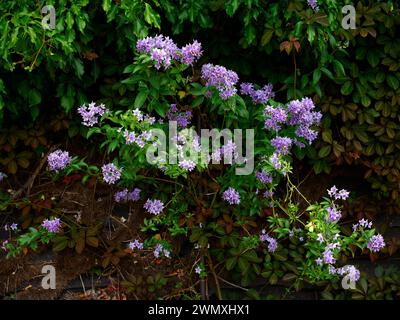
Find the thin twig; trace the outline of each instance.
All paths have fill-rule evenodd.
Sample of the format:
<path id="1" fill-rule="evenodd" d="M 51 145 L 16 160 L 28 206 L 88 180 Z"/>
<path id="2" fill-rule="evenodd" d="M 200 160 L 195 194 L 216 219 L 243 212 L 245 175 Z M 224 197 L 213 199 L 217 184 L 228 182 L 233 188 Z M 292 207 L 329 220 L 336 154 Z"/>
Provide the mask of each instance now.
<path id="1" fill-rule="evenodd" d="M 220 287 L 218 279 L 218 277 L 215 272 L 212 261 L 211 257 L 208 251 L 207 252 L 207 257 L 209 261 L 209 265 L 214 278 L 217 292 L 218 299 L 221 300 L 222 300 L 222 296 Z"/>
<path id="2" fill-rule="evenodd" d="M 233 287 L 246 291 L 250 290 L 246 288 L 245 288 L 230 282 L 224 279 L 219 276 L 217 277 L 223 282 Z"/>

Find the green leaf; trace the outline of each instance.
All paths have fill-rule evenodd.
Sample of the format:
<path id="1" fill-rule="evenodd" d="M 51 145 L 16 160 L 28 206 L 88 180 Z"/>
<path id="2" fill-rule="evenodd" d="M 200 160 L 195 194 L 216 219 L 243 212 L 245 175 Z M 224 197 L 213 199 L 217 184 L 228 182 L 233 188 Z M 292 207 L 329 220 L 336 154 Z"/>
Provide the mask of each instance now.
<path id="1" fill-rule="evenodd" d="M 39 104 L 41 101 L 41 95 L 39 91 L 35 89 L 31 89 L 29 92 L 28 96 L 29 106 L 31 106 Z"/>
<path id="2" fill-rule="evenodd" d="M 228 271 L 232 270 L 235 266 L 237 262 L 237 258 L 235 257 L 231 257 L 226 260 L 226 268 Z"/>
<path id="3" fill-rule="evenodd" d="M 345 71 L 343 66 L 342 63 L 337 60 L 333 60 L 333 66 L 336 73 L 339 77 L 341 77 L 345 76 Z"/>
<path id="4" fill-rule="evenodd" d="M 330 145 L 328 145 L 323 147 L 319 150 L 318 154 L 319 158 L 323 158 L 327 156 L 331 153 L 331 149 L 332 149 Z"/>
<path id="5" fill-rule="evenodd" d="M 354 87 L 352 81 L 348 81 L 344 83 L 341 88 L 341 92 L 343 95 L 347 95 L 351 94 L 351 93 L 354 89 Z"/>
<path id="6" fill-rule="evenodd" d="M 392 75 L 391 73 L 390 75 L 388 75 L 386 80 L 388 84 L 392 89 L 397 90 L 397 89 L 399 86 L 399 81 L 396 76 Z"/>
<path id="7" fill-rule="evenodd" d="M 138 95 L 137 95 L 135 100 L 134 105 L 135 108 L 139 108 L 142 107 L 147 98 L 148 94 L 148 92 L 146 91 L 140 91 Z"/>
<path id="8" fill-rule="evenodd" d="M 161 28 L 160 25 L 160 19 L 161 21 L 159 14 L 154 11 L 148 3 L 145 3 L 144 17 L 146 22 L 151 25 L 159 29 Z"/>
<path id="9" fill-rule="evenodd" d="M 242 0 L 231 0 L 225 4 L 225 9 L 228 16 L 232 17 L 237 10 L 240 4 L 240 1 Z"/>
<path id="10" fill-rule="evenodd" d="M 368 61 L 372 67 L 376 67 L 379 64 L 380 60 L 378 55 L 375 51 L 371 50 L 369 50 L 367 54 L 367 59 Z"/>
<path id="11" fill-rule="evenodd" d="M 273 35 L 274 31 L 273 29 L 268 29 L 264 31 L 264 33 L 261 38 L 261 46 L 266 46 L 270 41 Z"/>
<path id="12" fill-rule="evenodd" d="M 334 77 L 331 71 L 324 67 L 321 67 L 321 71 L 329 78 L 333 80 L 334 78 Z"/>
<path id="13" fill-rule="evenodd" d="M 319 69 L 315 69 L 313 73 L 313 84 L 317 84 L 321 77 L 321 70 Z"/>

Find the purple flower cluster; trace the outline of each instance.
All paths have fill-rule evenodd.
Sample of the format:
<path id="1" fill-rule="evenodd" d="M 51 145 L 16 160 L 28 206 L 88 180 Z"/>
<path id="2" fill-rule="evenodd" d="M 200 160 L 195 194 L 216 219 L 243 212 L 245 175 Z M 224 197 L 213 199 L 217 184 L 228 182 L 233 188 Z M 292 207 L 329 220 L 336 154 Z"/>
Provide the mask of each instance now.
<path id="1" fill-rule="evenodd" d="M 153 253 L 154 255 L 154 257 L 159 258 L 162 253 L 165 257 L 170 258 L 170 251 L 166 249 L 160 244 L 158 244 L 155 249 Z"/>
<path id="2" fill-rule="evenodd" d="M 242 83 L 240 87 L 240 90 L 241 94 L 245 95 L 249 95 L 252 99 L 254 104 L 263 104 L 267 103 L 269 99 L 273 98 L 275 94 L 272 90 L 273 88 L 272 84 L 265 85 L 265 86 L 258 90 L 254 89 L 254 85 L 250 83 Z"/>
<path id="3" fill-rule="evenodd" d="M 383 237 L 381 237 L 383 236 L 379 234 L 371 237 L 368 243 L 367 248 L 371 250 L 373 252 L 378 252 L 383 248 L 385 247 L 385 242 Z"/>
<path id="4" fill-rule="evenodd" d="M 122 169 L 117 168 L 113 163 L 109 163 L 102 166 L 102 169 L 103 179 L 106 183 L 110 184 L 114 184 L 120 179 L 121 175 Z"/>
<path id="5" fill-rule="evenodd" d="M 264 242 L 267 241 L 268 243 L 268 251 L 271 253 L 275 252 L 278 246 L 277 240 L 276 239 L 272 237 L 267 234 L 265 229 L 263 229 L 260 235 L 260 241 Z"/>
<path id="6" fill-rule="evenodd" d="M 83 120 L 82 124 L 83 123 L 85 126 L 91 127 L 96 124 L 98 123 L 99 117 L 101 117 L 104 113 L 108 111 L 105 107 L 105 105 L 101 104 L 97 106 L 94 102 L 92 102 L 87 106 L 87 108 L 85 104 L 78 108 L 78 112 L 81 116 Z"/>
<path id="7" fill-rule="evenodd" d="M 201 57 L 202 53 L 202 48 L 201 43 L 195 40 L 192 44 L 189 44 L 181 48 L 181 57 L 180 59 L 182 64 L 192 65 Z"/>
<path id="8" fill-rule="evenodd" d="M 342 199 L 340 200 L 345 200 L 349 197 L 349 193 L 348 191 L 344 189 L 338 190 L 334 184 L 334 186 L 330 188 L 332 189 L 327 190 L 330 197 L 336 199 L 334 200 Z"/>
<path id="9" fill-rule="evenodd" d="M 162 35 L 158 35 L 154 37 L 149 37 L 142 39 L 138 41 L 136 47 L 139 53 L 143 53 L 148 54 L 151 58 L 156 64 L 155 66 L 158 70 L 162 66 L 166 69 L 170 66 L 173 60 L 179 61 L 184 64 L 192 65 L 201 57 L 202 53 L 201 43 L 195 40 L 192 44 L 188 44 L 181 49 L 180 50 L 170 37 L 165 37 Z"/>
<path id="10" fill-rule="evenodd" d="M 351 265 L 347 265 L 343 267 L 336 269 L 336 273 L 342 276 L 348 276 L 349 280 L 353 282 L 357 282 L 359 280 L 360 276 L 360 272 L 355 266 Z"/>
<path id="11" fill-rule="evenodd" d="M 141 148 L 143 148 L 144 147 L 146 142 L 147 142 L 152 138 L 152 134 L 148 131 L 143 131 L 141 134 L 137 135 L 136 134 L 134 131 L 130 132 L 127 130 L 125 130 L 123 134 L 126 144 L 129 145 L 135 143 Z"/>
<path id="12" fill-rule="evenodd" d="M 119 191 L 114 194 L 114 198 L 116 202 L 119 202 L 138 201 L 140 198 L 141 189 L 137 188 L 136 187 L 133 191 L 129 192 L 128 189 L 125 189 L 121 191 Z"/>
<path id="13" fill-rule="evenodd" d="M 238 191 L 231 187 L 229 187 L 223 194 L 223 199 L 232 205 L 235 204 L 239 204 L 240 202 L 240 195 Z"/>
<path id="14" fill-rule="evenodd" d="M 179 163 L 179 167 L 182 168 L 182 169 L 190 172 L 191 171 L 196 167 L 196 163 L 195 162 L 191 160 L 188 160 L 184 159 L 186 160 L 181 160 Z"/>
<path id="15" fill-rule="evenodd" d="M 292 139 L 291 139 L 287 137 L 281 137 L 277 136 L 279 137 L 274 138 L 271 140 L 271 144 L 275 149 L 275 151 L 277 154 L 286 155 L 288 154 L 293 142 Z"/>
<path id="16" fill-rule="evenodd" d="M 269 161 L 273 167 L 277 170 L 280 170 L 282 167 L 282 165 L 280 161 L 279 156 L 277 153 L 273 153 L 271 157 L 270 156 Z"/>
<path id="17" fill-rule="evenodd" d="M 368 219 L 362 219 L 357 222 L 359 223 L 353 224 L 353 232 L 355 232 L 358 228 L 362 227 L 360 228 L 371 229 L 372 227 L 372 222 L 367 220 Z"/>
<path id="18" fill-rule="evenodd" d="M 224 100 L 225 100 L 237 93 L 235 86 L 239 79 L 237 74 L 233 71 L 229 70 L 222 66 L 209 64 L 202 65 L 201 78 L 206 82 L 206 86 L 212 86 L 216 88 L 219 92 L 219 96 Z"/>
<path id="19" fill-rule="evenodd" d="M 271 106 L 267 106 L 264 110 L 265 123 L 265 127 L 269 130 L 273 130 L 277 131 L 281 129 L 281 125 L 285 123 L 286 123 L 288 115 L 285 109 L 281 107 L 277 107 L 275 108 Z"/>
<path id="20" fill-rule="evenodd" d="M 136 248 L 140 250 L 144 249 L 143 248 L 143 243 L 136 239 L 134 241 L 129 243 L 128 246 L 131 250 L 134 250 Z"/>
<path id="21" fill-rule="evenodd" d="M 310 8 L 316 12 L 320 11 L 319 10 L 318 4 L 317 0 L 307 0 L 307 2 Z"/>
<path id="22" fill-rule="evenodd" d="M 169 37 L 165 37 L 162 35 L 158 35 L 154 37 L 147 37 L 138 41 L 136 47 L 139 53 L 145 53 L 150 55 L 151 59 L 156 62 L 156 68 L 159 69 L 162 65 L 166 70 L 171 64 L 171 60 L 180 58 L 178 54 L 179 50 L 176 44 Z"/>
<path id="23" fill-rule="evenodd" d="M 71 162 L 72 158 L 67 151 L 63 151 L 59 149 L 49 154 L 47 159 L 50 169 L 51 170 L 57 172 L 60 170 L 62 170 Z"/>
<path id="24" fill-rule="evenodd" d="M 192 117 L 192 113 L 191 111 L 179 112 L 178 108 L 177 108 L 176 104 L 171 104 L 170 109 L 167 113 L 166 116 L 170 121 L 176 121 L 179 128 L 186 128 L 190 123 L 190 121 Z"/>
<path id="25" fill-rule="evenodd" d="M 150 213 L 154 215 L 158 215 L 159 214 L 163 211 L 164 207 L 164 203 L 161 201 L 157 199 L 154 200 L 148 199 L 147 200 L 143 207 Z"/>
<path id="26" fill-rule="evenodd" d="M 335 205 L 332 206 L 327 209 L 328 215 L 328 221 L 331 222 L 335 222 L 339 221 L 342 215 L 341 216 L 341 211 L 337 209 Z"/>
<path id="27" fill-rule="evenodd" d="M 333 264 L 336 262 L 336 258 L 333 255 L 333 250 L 336 249 L 340 249 L 340 245 L 337 241 L 336 243 L 331 243 L 327 244 L 324 250 L 323 255 L 323 262 L 326 264 Z"/>
<path id="28" fill-rule="evenodd" d="M 323 254 L 323 260 L 325 264 L 333 264 L 337 261 L 336 260 L 333 255 L 332 251 L 327 247 L 324 251 Z"/>
<path id="29" fill-rule="evenodd" d="M 50 220 L 48 219 L 44 220 L 42 224 L 42 228 L 43 226 L 47 231 L 52 233 L 56 233 L 60 230 L 61 226 L 61 222 L 59 218 L 55 218 Z"/>
<path id="30" fill-rule="evenodd" d="M 256 175 L 256 177 L 261 183 L 266 184 L 272 183 L 273 179 L 272 176 L 264 171 L 257 171 L 255 175 Z"/>
<path id="31" fill-rule="evenodd" d="M 313 111 L 316 108 L 312 100 L 312 99 L 306 97 L 301 100 L 294 100 L 289 103 L 287 110 L 290 115 L 290 117 L 287 124 L 290 125 L 298 126 L 295 132 L 297 136 L 302 137 L 307 140 L 310 144 L 314 141 L 318 134 L 319 133 L 309 128 L 315 124 L 319 124 L 322 117 L 322 113 Z"/>
<path id="32" fill-rule="evenodd" d="M 224 162 L 228 164 L 232 164 L 238 158 L 237 147 L 235 143 L 231 140 L 229 140 L 225 145 L 220 148 L 216 150 L 211 154 L 211 159 L 209 160 L 212 160 L 214 164 L 219 163 L 224 157 Z"/>

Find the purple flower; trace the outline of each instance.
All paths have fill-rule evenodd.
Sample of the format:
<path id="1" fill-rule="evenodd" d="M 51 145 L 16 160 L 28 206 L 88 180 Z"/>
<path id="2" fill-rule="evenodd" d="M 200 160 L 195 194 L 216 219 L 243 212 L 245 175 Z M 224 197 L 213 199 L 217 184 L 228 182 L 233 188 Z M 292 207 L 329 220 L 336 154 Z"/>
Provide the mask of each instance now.
<path id="1" fill-rule="evenodd" d="M 284 155 L 288 154 L 291 146 L 292 144 L 292 139 L 291 139 L 287 137 L 276 137 L 271 140 L 271 144 L 275 149 L 275 153 L 279 154 Z"/>
<path id="2" fill-rule="evenodd" d="M 131 250 L 134 250 L 136 248 L 140 250 L 143 249 L 143 243 L 136 239 L 134 241 L 129 243 L 128 246 Z"/>
<path id="3" fill-rule="evenodd" d="M 179 162 L 179 167 L 185 170 L 190 172 L 191 171 L 196 167 L 196 163 L 194 161 L 190 160 L 183 160 Z"/>
<path id="4" fill-rule="evenodd" d="M 331 198 L 335 196 L 338 190 L 336 186 L 335 185 L 331 187 L 332 188 L 327 190 L 328 194 Z"/>
<path id="5" fill-rule="evenodd" d="M 360 276 L 360 272 L 355 266 L 351 265 L 347 265 L 345 266 L 337 269 L 336 272 L 338 274 L 342 276 L 346 275 L 350 281 L 355 282 L 356 282 L 359 280 Z"/>
<path id="6" fill-rule="evenodd" d="M 268 102 L 268 100 L 274 97 L 274 94 L 272 90 L 273 87 L 272 84 L 265 85 L 262 89 L 256 90 L 254 89 L 253 84 L 249 83 L 242 83 L 240 87 L 240 90 L 241 94 L 245 95 L 249 95 L 252 99 L 254 104 L 264 104 Z"/>
<path id="7" fill-rule="evenodd" d="M 236 160 L 238 158 L 238 154 L 236 150 L 237 148 L 236 144 L 231 140 L 229 140 L 225 145 L 221 147 L 220 151 L 224 158 L 224 162 L 227 163 L 232 164 L 232 160 Z"/>
<path id="8" fill-rule="evenodd" d="M 135 189 L 127 194 L 127 200 L 130 201 L 138 201 L 140 198 L 141 189 L 137 188 L 135 188 Z"/>
<path id="9" fill-rule="evenodd" d="M 294 100 L 289 103 L 287 110 L 290 116 L 287 122 L 288 125 L 293 125 L 298 126 L 295 132 L 297 136 L 305 138 L 310 144 L 314 141 L 318 134 L 318 133 L 310 128 L 311 126 L 320 122 L 322 115 L 320 112 L 313 111 L 315 106 L 312 99 L 306 97 L 301 100 Z"/>
<path id="10" fill-rule="evenodd" d="M 17 223 L 13 223 L 12 225 L 11 223 L 10 229 L 14 231 L 17 230 L 18 226 Z"/>
<path id="11" fill-rule="evenodd" d="M 215 65 L 209 64 L 202 65 L 201 78 L 206 82 L 206 86 L 212 86 L 216 88 L 219 92 L 219 96 L 224 100 L 234 95 L 237 91 L 235 86 L 239 79 L 237 74 L 233 71 L 229 70 L 222 66 Z"/>
<path id="12" fill-rule="evenodd" d="M 43 226 L 47 231 L 52 233 L 56 233 L 60 230 L 61 226 L 61 222 L 59 218 L 55 218 L 50 220 L 48 219 L 44 220 L 42 224 L 42 228 Z"/>
<path id="13" fill-rule="evenodd" d="M 232 205 L 235 204 L 239 204 L 240 202 L 240 194 L 234 188 L 230 187 L 223 193 L 223 199 Z"/>
<path id="14" fill-rule="evenodd" d="M 122 169 L 117 168 L 113 163 L 109 163 L 102 166 L 102 169 L 103 179 L 106 183 L 110 184 L 114 184 L 120 179 L 121 175 Z"/>
<path id="15" fill-rule="evenodd" d="M 320 241 L 318 242 L 323 243 L 324 242 L 324 238 L 322 234 L 320 232 L 317 236 L 317 241 Z"/>
<path id="16" fill-rule="evenodd" d="M 81 116 L 83 121 L 82 123 L 86 126 L 91 127 L 96 124 L 98 123 L 98 119 L 106 112 L 109 111 L 105 108 L 105 104 L 101 104 L 97 106 L 94 102 L 92 102 L 87 106 L 87 108 L 85 104 L 78 108 L 78 112 Z"/>
<path id="17" fill-rule="evenodd" d="M 274 192 L 272 191 L 267 190 L 263 193 L 263 197 L 266 198 L 272 198 L 272 197 L 274 194 Z"/>
<path id="18" fill-rule="evenodd" d="M 329 246 L 327 246 L 324 251 L 323 254 L 323 260 L 325 264 L 334 264 L 336 261 Z"/>
<path id="19" fill-rule="evenodd" d="M 159 258 L 162 253 L 165 257 L 169 258 L 170 256 L 170 251 L 166 249 L 160 244 L 158 244 L 155 249 L 153 253 L 156 258 Z"/>
<path id="20" fill-rule="evenodd" d="M 195 273 L 200 274 L 201 274 L 202 270 L 201 266 L 197 266 L 195 269 Z"/>
<path id="21" fill-rule="evenodd" d="M 327 210 L 328 214 L 328 221 L 331 222 L 336 222 L 340 220 L 341 216 L 342 216 L 340 211 L 334 206 L 333 207 L 329 207 Z"/>
<path id="22" fill-rule="evenodd" d="M 273 130 L 277 131 L 281 129 L 281 124 L 285 123 L 287 119 L 287 114 L 286 110 L 281 107 L 277 107 L 275 108 L 271 106 L 267 106 L 264 111 L 265 123 L 265 128 L 269 130 Z"/>
<path id="23" fill-rule="evenodd" d="M 317 258 L 315 261 L 317 265 L 320 265 L 318 266 L 322 265 L 323 262 L 321 258 Z"/>
<path id="24" fill-rule="evenodd" d="M 136 117 L 139 122 L 143 121 L 144 117 L 142 111 L 141 111 L 137 108 L 133 110 L 132 111 L 133 115 Z"/>
<path id="25" fill-rule="evenodd" d="M 265 229 L 263 229 L 260 236 L 260 241 L 264 242 L 267 241 L 268 243 L 268 251 L 271 253 L 275 252 L 278 246 L 277 240 L 275 238 L 271 237 L 267 234 L 266 233 Z"/>
<path id="26" fill-rule="evenodd" d="M 371 229 L 372 227 L 372 222 L 371 222 L 366 219 L 361 219 L 357 224 L 353 224 L 353 230 L 354 232 L 360 227 L 368 229 Z"/>
<path id="27" fill-rule="evenodd" d="M 259 181 L 264 184 L 272 183 L 273 180 L 271 175 L 267 173 L 264 171 L 258 171 L 257 173 L 256 171 L 256 176 Z"/>
<path id="28" fill-rule="evenodd" d="M 71 162 L 72 158 L 67 151 L 63 151 L 59 149 L 49 154 L 47 159 L 50 169 L 51 170 L 57 172 L 60 170 L 62 170 Z"/>
<path id="29" fill-rule="evenodd" d="M 379 234 L 371 237 L 368 243 L 367 248 L 371 250 L 373 252 L 378 252 L 383 248 L 385 247 L 385 242 L 383 237 L 381 237 L 383 236 Z"/>
<path id="30" fill-rule="evenodd" d="M 158 35 L 154 37 L 149 37 L 142 39 L 138 41 L 136 47 L 139 53 L 143 53 L 148 54 L 151 58 L 156 64 L 155 66 L 158 70 L 162 65 L 166 70 L 171 64 L 171 59 L 178 59 L 179 50 L 175 43 L 168 37 L 164 37 L 163 35 Z"/>
<path id="31" fill-rule="evenodd" d="M 192 44 L 189 44 L 181 48 L 181 63 L 189 65 L 193 65 L 201 56 L 202 54 L 202 50 L 201 43 L 195 40 Z"/>
<path id="32" fill-rule="evenodd" d="M 127 199 L 128 189 L 124 189 L 124 190 L 116 192 L 114 195 L 114 200 L 117 202 L 122 202 L 127 201 Z"/>
<path id="33" fill-rule="evenodd" d="M 124 133 L 124 137 L 127 145 L 132 144 L 135 142 L 136 142 L 137 136 L 136 138 L 136 134 L 133 130 L 133 132 L 128 132 L 128 130 L 125 130 Z"/>
<path id="34" fill-rule="evenodd" d="M 307 2 L 310 8 L 316 12 L 320 11 L 319 10 L 319 9 L 318 5 L 317 0 L 307 0 Z"/>
<path id="35" fill-rule="evenodd" d="M 181 128 L 185 128 L 189 126 L 192 115 L 191 111 L 181 112 L 179 112 L 176 106 L 176 104 L 171 104 L 170 109 L 167 113 L 166 116 L 170 121 L 175 121 L 177 122 L 177 126 Z"/>
<path id="36" fill-rule="evenodd" d="M 8 240 L 4 240 L 1 245 L 1 249 L 5 251 L 7 251 L 7 247 L 5 246 L 10 242 Z"/>
<path id="37" fill-rule="evenodd" d="M 338 190 L 334 184 L 334 186 L 330 188 L 332 189 L 327 190 L 330 197 L 335 199 L 336 200 L 340 199 L 345 200 L 349 197 L 349 191 L 348 191 L 344 189 Z"/>
<path id="38" fill-rule="evenodd" d="M 147 200 L 143 207 L 150 213 L 156 215 L 160 214 L 163 211 L 164 207 L 164 203 L 161 201 L 157 199 L 154 200 L 148 199 Z"/>
<path id="39" fill-rule="evenodd" d="M 331 265 L 329 265 L 328 270 L 329 274 L 336 274 L 337 271 L 335 267 Z"/>
<path id="40" fill-rule="evenodd" d="M 132 192 L 128 192 L 128 189 L 125 189 L 121 191 L 119 191 L 114 194 L 114 198 L 116 202 L 117 202 L 138 201 L 140 198 L 140 194 L 141 190 L 139 188 L 135 188 Z"/>
<path id="41" fill-rule="evenodd" d="M 335 199 L 339 199 L 346 200 L 349 196 L 349 192 L 343 189 L 339 191 L 335 197 Z"/>
<path id="42" fill-rule="evenodd" d="M 273 153 L 269 160 L 269 161 L 273 167 L 277 170 L 280 170 L 282 167 L 281 163 L 279 159 L 279 157 L 277 153 Z"/>

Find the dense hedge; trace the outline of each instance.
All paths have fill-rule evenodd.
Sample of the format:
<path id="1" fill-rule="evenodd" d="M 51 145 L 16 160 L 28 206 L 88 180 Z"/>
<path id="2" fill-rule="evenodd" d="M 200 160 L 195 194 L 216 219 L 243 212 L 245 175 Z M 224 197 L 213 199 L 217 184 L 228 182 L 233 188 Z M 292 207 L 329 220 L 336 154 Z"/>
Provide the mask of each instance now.
<path id="1" fill-rule="evenodd" d="M 9 123 L 19 123 L 32 127 L 39 119 L 58 116 L 59 123 L 53 124 L 53 130 L 68 125 L 70 136 L 76 135 L 79 126 L 62 122 L 65 118 L 60 113 L 75 113 L 77 106 L 88 100 L 101 98 L 107 105 L 119 108 L 130 104 L 135 95 L 128 84 L 121 83 L 123 70 L 132 60 L 135 40 L 149 34 L 160 33 L 178 36 L 182 43 L 192 38 L 198 38 L 206 49 L 210 59 L 238 71 L 241 78 L 273 83 L 279 97 L 289 99 L 312 94 L 324 113 L 322 136 L 315 149 L 309 149 L 307 156 L 317 172 L 330 172 L 332 165 L 345 163 L 361 165 L 367 168 L 366 176 L 380 195 L 398 201 L 398 183 L 400 178 L 398 108 L 400 101 L 399 68 L 400 46 L 398 42 L 400 18 L 398 4 L 390 2 L 357 1 L 357 29 L 349 30 L 341 29 L 341 7 L 351 1 L 329 1 L 321 3 L 318 14 L 312 11 L 304 0 L 286 1 L 237 0 L 223 1 L 147 1 L 71 1 L 65 0 L 40 2 L 26 1 L 0 3 L 1 20 L 0 25 L 0 119 L 3 128 L 10 128 Z M 56 11 L 56 30 L 43 30 L 40 6 L 54 4 Z M 1 141 L 3 151 L 13 151 L 14 160 L 18 163 L 18 150 L 14 150 L 18 137 L 14 132 L 11 145 L 7 141 L 12 133 L 3 133 Z M 30 156 L 22 154 L 22 165 Z M 18 132 L 21 139 L 30 134 Z M 13 173 L 15 168 L 11 166 L 8 171 Z M 36 150 L 37 142 L 31 146 Z"/>

